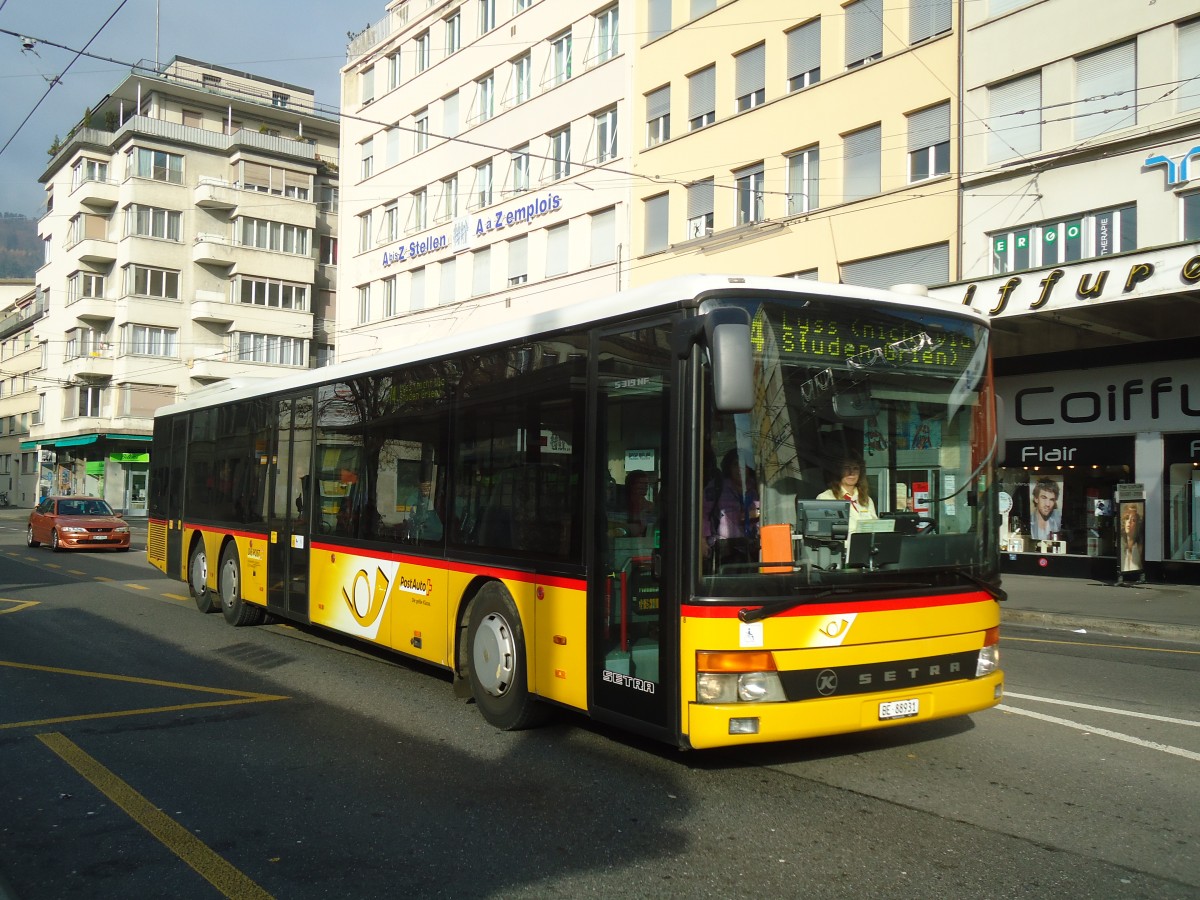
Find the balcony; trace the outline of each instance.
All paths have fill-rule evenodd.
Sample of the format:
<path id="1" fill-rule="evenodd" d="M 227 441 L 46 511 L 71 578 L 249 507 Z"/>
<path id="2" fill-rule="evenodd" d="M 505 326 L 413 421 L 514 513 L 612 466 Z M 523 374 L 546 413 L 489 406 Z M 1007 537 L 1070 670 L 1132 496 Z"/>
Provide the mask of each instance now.
<path id="1" fill-rule="evenodd" d="M 199 233 L 194 238 L 192 250 L 192 262 L 201 264 L 227 266 L 231 266 L 235 263 L 234 254 L 235 249 L 227 236 Z"/>
<path id="2" fill-rule="evenodd" d="M 117 182 L 109 180 L 86 179 L 73 188 L 71 197 L 84 205 L 100 208 L 111 208 L 117 205 L 120 186 Z"/>
<path id="3" fill-rule="evenodd" d="M 89 381 L 111 379 L 113 372 L 114 362 L 110 350 L 95 350 L 88 354 L 65 359 L 63 364 L 62 377 L 67 379 L 72 378 Z"/>
<path id="4" fill-rule="evenodd" d="M 189 309 L 189 316 L 191 320 L 198 323 L 228 326 L 234 322 L 233 307 L 222 292 L 197 290 Z"/>
<path id="5" fill-rule="evenodd" d="M 69 306 L 69 310 L 78 320 L 85 323 L 94 322 L 107 322 L 115 319 L 115 305 L 112 301 L 98 297 L 80 298 Z"/>
<path id="6" fill-rule="evenodd" d="M 73 257 L 79 261 L 95 264 L 111 264 L 115 262 L 117 255 L 117 243 L 108 239 L 86 238 L 67 248 Z"/>
<path id="7" fill-rule="evenodd" d="M 205 209 L 214 210 L 224 210 L 233 213 L 239 205 L 242 191 L 227 182 L 209 178 L 202 178 L 194 191 L 194 201 L 195 205 Z"/>

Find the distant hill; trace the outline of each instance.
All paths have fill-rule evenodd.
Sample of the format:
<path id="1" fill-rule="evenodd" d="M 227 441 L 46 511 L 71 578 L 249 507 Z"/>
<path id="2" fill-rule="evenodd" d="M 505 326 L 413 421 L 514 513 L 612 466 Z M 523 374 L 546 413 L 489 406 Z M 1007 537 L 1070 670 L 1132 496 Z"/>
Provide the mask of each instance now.
<path id="1" fill-rule="evenodd" d="M 20 214 L 5 212 L 0 214 L 0 278 L 33 278 L 43 259 L 43 249 L 37 233 L 37 224 L 35 220 Z"/>

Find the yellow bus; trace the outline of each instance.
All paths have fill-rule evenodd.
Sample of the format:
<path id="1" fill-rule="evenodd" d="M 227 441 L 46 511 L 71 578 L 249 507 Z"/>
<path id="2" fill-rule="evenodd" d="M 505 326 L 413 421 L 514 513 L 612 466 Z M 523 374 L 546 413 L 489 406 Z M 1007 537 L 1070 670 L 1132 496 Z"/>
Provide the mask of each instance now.
<path id="1" fill-rule="evenodd" d="M 492 327 L 281 378 L 222 382 L 156 413 L 151 467 L 149 560 L 187 584 L 198 608 L 244 626 L 272 617 L 329 629 L 444 668 L 498 729 L 528 728 L 558 706 L 689 749 L 785 740 L 919 722 L 981 710 L 1000 702 L 996 427 L 986 320 L 975 312 L 917 295 L 764 277 L 688 276 Z M 858 468 L 858 485 L 843 493 L 845 470 Z"/>

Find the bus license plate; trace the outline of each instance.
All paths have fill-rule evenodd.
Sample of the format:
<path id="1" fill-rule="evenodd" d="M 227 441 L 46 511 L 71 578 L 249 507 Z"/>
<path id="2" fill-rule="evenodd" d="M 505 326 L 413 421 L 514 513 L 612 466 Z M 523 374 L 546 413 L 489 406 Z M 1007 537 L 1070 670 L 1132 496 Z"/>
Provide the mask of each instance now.
<path id="1" fill-rule="evenodd" d="M 912 717 L 918 716 L 920 706 L 919 699 L 914 698 L 905 700 L 881 702 L 879 706 L 879 720 L 887 720 Z"/>

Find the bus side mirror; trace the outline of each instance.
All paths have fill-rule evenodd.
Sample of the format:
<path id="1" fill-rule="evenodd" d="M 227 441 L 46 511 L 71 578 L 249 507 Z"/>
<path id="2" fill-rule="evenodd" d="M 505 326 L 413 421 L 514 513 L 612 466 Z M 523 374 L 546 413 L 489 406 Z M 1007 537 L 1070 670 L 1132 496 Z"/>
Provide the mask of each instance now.
<path id="1" fill-rule="evenodd" d="M 712 365 L 714 407 L 718 412 L 727 413 L 748 412 L 753 406 L 754 392 L 752 350 L 749 313 L 744 309 L 728 307 L 711 311 L 704 317 L 705 337 Z"/>

